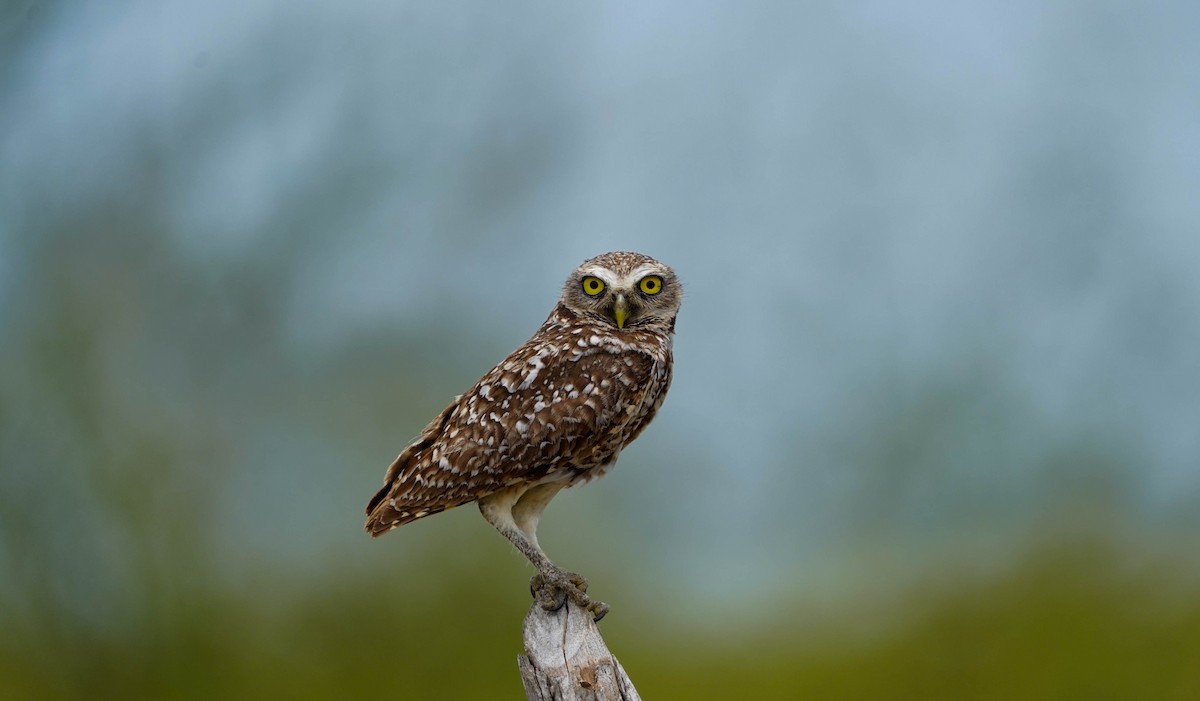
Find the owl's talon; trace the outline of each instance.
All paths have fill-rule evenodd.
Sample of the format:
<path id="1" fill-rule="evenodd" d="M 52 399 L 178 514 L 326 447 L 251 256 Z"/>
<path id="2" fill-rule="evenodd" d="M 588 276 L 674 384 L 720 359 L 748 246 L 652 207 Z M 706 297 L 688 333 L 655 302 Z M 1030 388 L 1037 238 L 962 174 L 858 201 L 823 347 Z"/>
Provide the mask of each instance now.
<path id="1" fill-rule="evenodd" d="M 543 609 L 549 611 L 555 611 L 561 609 L 565 604 L 569 594 L 567 589 L 547 580 L 542 574 L 537 574 L 530 580 L 530 591 L 532 596 Z"/>
<path id="2" fill-rule="evenodd" d="M 585 592 L 588 586 L 588 581 L 579 574 L 567 572 L 538 573 L 530 581 L 530 592 L 545 610 L 558 610 L 564 605 L 568 597 L 576 605 L 589 611 L 593 616 L 594 621 L 598 621 L 606 615 L 610 607 L 603 602 L 591 599 Z"/>

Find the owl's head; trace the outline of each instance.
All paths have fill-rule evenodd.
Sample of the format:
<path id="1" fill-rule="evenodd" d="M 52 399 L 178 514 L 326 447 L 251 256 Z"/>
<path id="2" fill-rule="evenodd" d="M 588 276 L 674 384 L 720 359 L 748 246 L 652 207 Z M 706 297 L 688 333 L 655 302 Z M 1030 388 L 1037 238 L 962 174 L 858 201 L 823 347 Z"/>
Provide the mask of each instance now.
<path id="1" fill-rule="evenodd" d="M 619 329 L 630 329 L 664 327 L 672 330 L 682 299 L 682 290 L 677 277 L 672 269 L 654 259 L 639 253 L 618 251 L 601 254 L 584 262 L 574 271 L 565 284 L 560 303 L 576 314 L 593 322 L 610 325 Z"/>

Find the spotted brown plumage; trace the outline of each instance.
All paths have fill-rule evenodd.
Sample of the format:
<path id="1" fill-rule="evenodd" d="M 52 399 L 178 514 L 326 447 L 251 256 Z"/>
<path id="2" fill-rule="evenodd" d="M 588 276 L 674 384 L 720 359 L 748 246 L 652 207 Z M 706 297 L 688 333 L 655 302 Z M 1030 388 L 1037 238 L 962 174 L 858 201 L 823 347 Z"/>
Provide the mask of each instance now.
<path id="1" fill-rule="evenodd" d="M 557 568 L 543 553 L 535 537 L 541 511 L 558 490 L 604 475 L 614 464 L 623 448 L 639 435 L 660 408 L 672 378 L 672 337 L 682 292 L 673 270 L 653 259 L 637 253 L 613 252 L 587 260 L 571 274 L 554 309 L 536 333 L 437 416 L 388 468 L 383 486 L 367 505 L 366 529 L 374 536 L 449 508 L 477 501 L 485 517 L 535 564 L 549 604 L 557 587 L 600 616 L 607 607 L 586 597 L 582 578 Z"/>

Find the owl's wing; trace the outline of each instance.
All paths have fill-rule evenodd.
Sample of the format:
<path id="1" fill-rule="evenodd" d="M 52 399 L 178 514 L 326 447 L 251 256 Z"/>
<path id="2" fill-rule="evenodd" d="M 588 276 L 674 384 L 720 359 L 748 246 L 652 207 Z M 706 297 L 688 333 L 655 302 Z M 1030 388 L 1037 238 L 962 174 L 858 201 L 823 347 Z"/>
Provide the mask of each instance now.
<path id="1" fill-rule="evenodd" d="M 390 466 L 383 487 L 368 504 L 366 529 L 375 536 L 416 519 L 475 500 L 509 485 L 539 480 L 553 473 L 594 466 L 609 459 L 621 442 L 612 438 L 623 431 L 643 402 L 654 373 L 655 360 L 650 355 L 625 348 L 578 344 L 574 334 L 557 343 L 536 337 L 520 348 L 442 412 Z"/>

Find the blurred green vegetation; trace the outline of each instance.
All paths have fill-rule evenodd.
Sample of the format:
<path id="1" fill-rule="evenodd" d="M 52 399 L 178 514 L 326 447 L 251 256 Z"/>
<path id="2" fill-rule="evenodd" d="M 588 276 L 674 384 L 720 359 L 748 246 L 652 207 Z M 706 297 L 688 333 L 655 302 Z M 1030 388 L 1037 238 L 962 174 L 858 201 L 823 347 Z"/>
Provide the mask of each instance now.
<path id="1" fill-rule="evenodd" d="M 902 623 L 882 626 L 849 614 L 822 620 L 815 630 L 808 628 L 803 610 L 782 615 L 773 634 L 735 645 L 719 642 L 698 651 L 660 641 L 662 653 L 638 679 L 640 691 L 653 698 L 804 698 L 843 699 L 920 698 L 959 699 L 1189 699 L 1200 691 L 1200 587 L 1180 589 L 1169 562 L 1144 563 L 1131 569 L 1130 562 L 1108 544 L 1089 540 L 1042 549 L 1029 555 L 1008 574 L 981 582 L 929 575 L 928 583 L 898 600 L 887 615 L 903 617 Z M 626 663 L 632 674 L 644 671 L 633 661 Z"/>
<path id="2" fill-rule="evenodd" d="M 1003 575 L 972 581 L 930 573 L 925 583 L 886 605 L 829 614 L 778 601 L 774 623 L 759 631 L 698 632 L 663 613 L 672 607 L 670 591 L 644 592 L 636 598 L 610 586 L 605 596 L 619 603 L 602 630 L 645 698 L 726 699 L 730 698 L 1193 699 L 1200 688 L 1200 579 L 1181 580 L 1173 562 L 1129 556 L 1103 540 L 1089 539 L 1038 549 Z M 373 572 L 369 578 L 334 572 L 322 586 L 295 587 L 265 578 L 240 593 L 199 592 L 166 610 L 139 611 L 138 623 L 102 634 L 7 625 L 0 649 L 0 697 L 10 699 L 135 698 L 173 699 L 260 698 L 334 699 L 379 694 L 395 698 L 522 698 L 514 657 L 520 652 L 520 623 L 526 603 L 520 577 L 500 548 L 487 548 L 467 566 L 449 564 L 431 551 L 406 565 Z M 623 597 L 655 602 L 650 611 L 621 610 Z"/>

